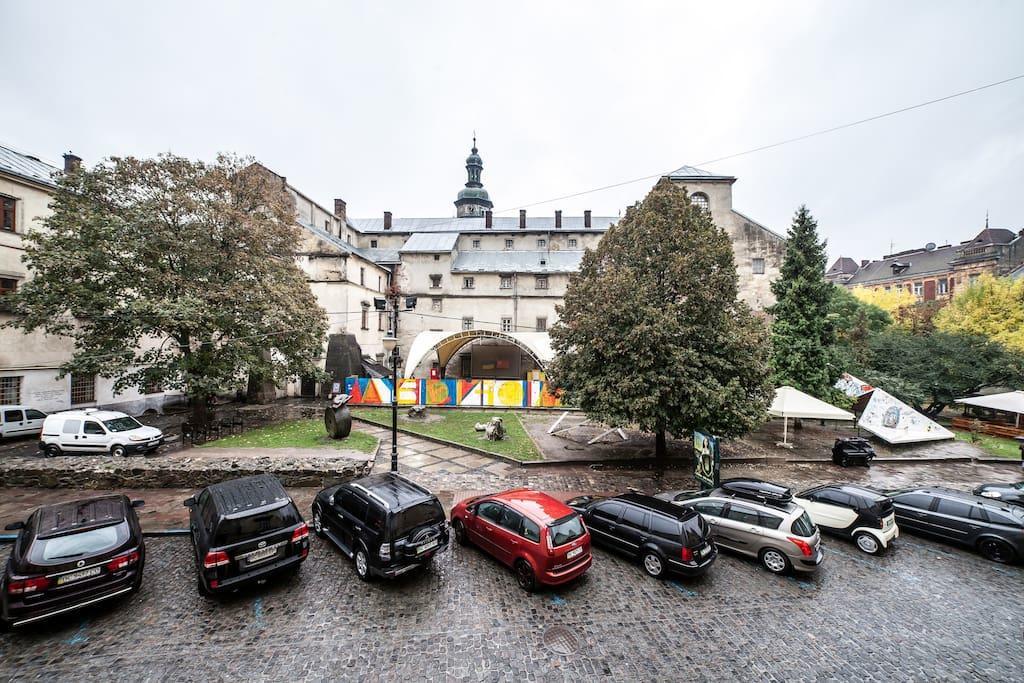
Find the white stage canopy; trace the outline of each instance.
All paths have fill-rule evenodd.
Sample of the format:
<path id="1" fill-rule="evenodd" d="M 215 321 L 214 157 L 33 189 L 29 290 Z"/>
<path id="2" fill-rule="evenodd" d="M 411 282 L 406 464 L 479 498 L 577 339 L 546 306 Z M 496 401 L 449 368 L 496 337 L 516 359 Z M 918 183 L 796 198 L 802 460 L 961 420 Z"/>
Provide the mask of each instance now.
<path id="1" fill-rule="evenodd" d="M 776 389 L 775 397 L 769 411 L 772 416 L 783 418 L 784 424 L 783 441 L 778 445 L 791 446 L 788 442 L 788 418 L 835 420 L 852 420 L 856 417 L 850 412 L 843 410 L 800 391 L 790 386 L 783 386 Z"/>
<path id="2" fill-rule="evenodd" d="M 994 394 L 962 399 L 957 399 L 955 402 L 1009 413 L 1024 414 L 1024 391 L 1017 390 L 998 394 Z"/>
<path id="3" fill-rule="evenodd" d="M 458 350 L 467 344 L 478 339 L 495 339 L 515 345 L 534 359 L 542 369 L 554 356 L 549 337 L 547 332 L 518 332 L 506 333 L 487 330 L 474 329 L 455 332 L 429 331 L 420 332 L 414 339 L 408 351 L 404 377 L 411 377 L 424 358 L 436 351 L 440 367 L 445 366 Z"/>

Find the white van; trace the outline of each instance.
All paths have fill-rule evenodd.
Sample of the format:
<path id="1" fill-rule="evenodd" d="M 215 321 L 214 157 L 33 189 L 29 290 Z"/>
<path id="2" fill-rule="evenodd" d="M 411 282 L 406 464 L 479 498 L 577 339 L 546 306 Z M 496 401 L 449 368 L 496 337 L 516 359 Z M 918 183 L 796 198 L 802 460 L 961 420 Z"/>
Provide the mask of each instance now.
<path id="1" fill-rule="evenodd" d="M 43 424 L 40 447 L 46 455 L 51 457 L 67 453 L 108 453 L 115 456 L 127 456 L 132 454 L 153 452 L 162 443 L 163 435 L 159 429 L 143 425 L 134 418 L 120 412 L 89 408 L 82 410 L 71 410 L 48 415 Z"/>
<path id="2" fill-rule="evenodd" d="M 17 436 L 26 436 L 40 433 L 46 414 L 38 410 L 22 405 L 0 405 L 0 438 L 7 438 Z"/>

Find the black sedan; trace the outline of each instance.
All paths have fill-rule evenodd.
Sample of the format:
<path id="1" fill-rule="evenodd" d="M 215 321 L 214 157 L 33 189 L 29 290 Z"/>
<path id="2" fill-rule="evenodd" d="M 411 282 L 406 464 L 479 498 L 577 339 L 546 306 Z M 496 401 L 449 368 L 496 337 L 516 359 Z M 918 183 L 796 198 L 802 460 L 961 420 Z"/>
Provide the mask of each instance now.
<path id="1" fill-rule="evenodd" d="M 1016 483 L 995 483 L 983 484 L 975 488 L 972 492 L 976 495 L 997 500 L 1004 503 L 1024 506 L 1024 482 Z"/>
<path id="2" fill-rule="evenodd" d="M 141 586 L 145 554 L 142 532 L 134 509 L 144 504 L 141 500 L 132 501 L 122 495 L 96 497 L 40 507 L 25 521 L 7 525 L 5 529 L 20 531 L 0 581 L 0 627 L 9 628 L 25 625 L 134 592 Z"/>

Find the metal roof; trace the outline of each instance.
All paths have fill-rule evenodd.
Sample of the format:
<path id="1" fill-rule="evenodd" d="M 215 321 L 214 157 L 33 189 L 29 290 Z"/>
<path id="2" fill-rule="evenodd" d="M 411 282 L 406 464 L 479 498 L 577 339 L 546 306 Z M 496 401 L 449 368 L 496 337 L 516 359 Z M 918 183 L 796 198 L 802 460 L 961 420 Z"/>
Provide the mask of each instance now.
<path id="1" fill-rule="evenodd" d="M 841 257 L 828 269 L 827 274 L 851 274 L 856 272 L 859 267 L 854 259 L 847 257 Z"/>
<path id="2" fill-rule="evenodd" d="M 332 245 L 337 247 L 346 253 L 357 255 L 368 261 L 375 263 L 396 263 L 400 262 L 397 252 L 390 250 L 366 249 L 359 248 L 336 236 L 316 226 L 300 221 L 296 221 L 302 228 L 312 233 L 320 239 Z M 379 261 L 373 257 L 376 255 L 385 256 L 394 256 L 393 260 L 387 261 Z"/>
<path id="3" fill-rule="evenodd" d="M 399 250 L 402 253 L 442 253 L 452 251 L 458 241 L 459 233 L 428 232 L 430 233 L 413 233 Z"/>
<path id="4" fill-rule="evenodd" d="M 391 230 L 384 229 L 384 218 L 365 218 L 347 219 L 353 228 L 362 233 L 418 233 L 433 232 L 437 233 L 496 232 L 560 231 L 569 232 L 578 232 L 587 231 L 602 232 L 618 221 L 620 217 L 596 216 L 592 217 L 591 228 L 584 228 L 584 216 L 563 216 L 561 228 L 556 229 L 554 216 L 528 216 L 526 220 L 526 229 L 519 229 L 519 216 L 493 216 L 492 229 L 485 228 L 485 217 L 439 218 L 393 218 Z"/>
<path id="5" fill-rule="evenodd" d="M 668 174 L 668 178 L 672 180 L 701 180 L 705 181 L 722 180 L 734 181 L 736 178 L 732 176 L 719 175 L 709 171 L 691 166 L 685 165 Z"/>
<path id="6" fill-rule="evenodd" d="M 450 268 L 452 273 L 534 273 L 540 274 L 551 273 L 570 273 L 578 271 L 584 252 L 579 250 L 534 251 L 510 250 L 508 251 L 461 251 Z"/>
<path id="7" fill-rule="evenodd" d="M 395 249 L 365 248 L 360 248 L 360 252 L 377 264 L 394 264 L 401 263 L 401 257 L 399 251 Z"/>
<path id="8" fill-rule="evenodd" d="M 924 249 L 888 257 L 878 261 L 873 261 L 859 269 L 846 284 L 853 285 L 873 283 L 894 280 L 903 280 L 914 277 L 950 271 L 950 263 L 960 255 L 958 249 L 950 245 L 944 245 L 931 250 Z M 892 269 L 895 263 L 906 264 L 907 268 L 897 273 Z"/>
<path id="9" fill-rule="evenodd" d="M 51 187 L 56 187 L 56 181 L 53 176 L 60 173 L 61 169 L 50 165 L 33 156 L 22 153 L 10 148 L 0 145 L 0 172 L 5 173 Z"/>

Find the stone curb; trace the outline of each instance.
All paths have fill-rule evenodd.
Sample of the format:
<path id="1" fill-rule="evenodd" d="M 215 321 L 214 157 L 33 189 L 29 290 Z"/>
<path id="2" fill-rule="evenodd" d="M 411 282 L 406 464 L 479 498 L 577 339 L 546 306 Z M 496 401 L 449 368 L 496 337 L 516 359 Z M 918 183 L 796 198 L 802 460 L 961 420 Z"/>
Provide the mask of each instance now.
<path id="1" fill-rule="evenodd" d="M 522 461 L 506 456 L 488 451 L 483 449 L 412 431 L 399 426 L 398 432 L 418 438 L 451 447 L 466 450 L 481 455 L 501 460 L 511 464 L 522 466 L 528 464 L 526 461 Z M 392 425 L 386 425 L 362 418 L 356 417 L 353 413 L 353 421 L 359 422 L 381 428 L 390 429 Z M 381 449 L 383 439 L 380 439 L 381 445 Z M 544 462 L 542 461 L 532 461 L 535 462 Z"/>

